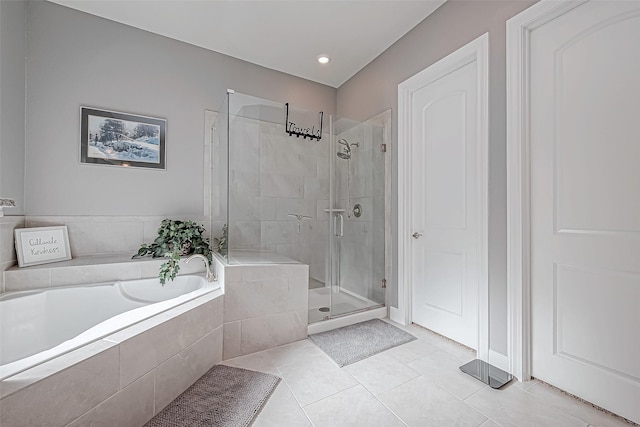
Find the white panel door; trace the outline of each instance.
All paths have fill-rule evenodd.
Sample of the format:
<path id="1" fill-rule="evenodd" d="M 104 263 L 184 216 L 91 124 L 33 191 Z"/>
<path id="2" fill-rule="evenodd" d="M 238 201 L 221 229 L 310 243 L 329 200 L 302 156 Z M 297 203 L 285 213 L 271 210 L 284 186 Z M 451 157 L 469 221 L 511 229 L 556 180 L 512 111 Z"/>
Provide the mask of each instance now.
<path id="1" fill-rule="evenodd" d="M 411 103 L 411 229 L 414 234 L 412 249 L 412 319 L 416 323 L 470 347 L 478 350 L 478 280 L 479 274 L 478 239 L 477 142 L 477 89 L 477 62 L 472 61 L 427 84 L 412 94 Z"/>
<path id="2" fill-rule="evenodd" d="M 640 421 L 640 2 L 603 2 L 589 1 L 570 10 L 532 31 L 530 42 L 531 257 L 532 373 L 535 377 L 635 421 Z"/>

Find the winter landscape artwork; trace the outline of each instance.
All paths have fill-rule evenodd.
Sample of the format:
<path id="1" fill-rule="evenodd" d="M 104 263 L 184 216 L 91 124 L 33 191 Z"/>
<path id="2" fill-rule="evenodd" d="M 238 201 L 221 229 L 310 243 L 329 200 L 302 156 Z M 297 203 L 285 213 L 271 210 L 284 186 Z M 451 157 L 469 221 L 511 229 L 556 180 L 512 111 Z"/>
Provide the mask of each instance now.
<path id="1" fill-rule="evenodd" d="M 165 144 L 166 120 L 117 112 L 82 107 L 81 112 L 81 162 L 86 163 L 165 169 Z"/>

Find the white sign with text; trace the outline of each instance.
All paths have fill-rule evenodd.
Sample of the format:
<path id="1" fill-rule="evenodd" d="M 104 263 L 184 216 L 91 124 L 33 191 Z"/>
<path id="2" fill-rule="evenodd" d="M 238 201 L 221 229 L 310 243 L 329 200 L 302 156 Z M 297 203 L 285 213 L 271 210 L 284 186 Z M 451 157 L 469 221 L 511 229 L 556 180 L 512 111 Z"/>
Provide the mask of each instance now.
<path id="1" fill-rule="evenodd" d="M 66 226 L 56 226 L 54 227 L 45 227 L 18 229 L 15 230 L 15 239 L 18 262 L 19 266 L 23 267 L 72 259 L 69 246 L 68 231 Z"/>

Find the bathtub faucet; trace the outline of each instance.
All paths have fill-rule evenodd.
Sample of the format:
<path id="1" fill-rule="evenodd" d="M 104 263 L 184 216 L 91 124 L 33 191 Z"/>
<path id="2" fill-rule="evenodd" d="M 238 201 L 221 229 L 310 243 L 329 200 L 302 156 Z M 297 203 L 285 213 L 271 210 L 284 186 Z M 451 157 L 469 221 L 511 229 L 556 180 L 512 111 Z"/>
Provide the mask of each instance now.
<path id="1" fill-rule="evenodd" d="M 205 264 L 206 270 L 206 278 L 208 282 L 213 282 L 217 281 L 217 277 L 211 270 L 209 261 L 207 257 L 203 255 L 199 254 L 194 254 L 185 260 L 185 264 L 189 263 L 192 259 L 199 258 L 203 260 Z"/>

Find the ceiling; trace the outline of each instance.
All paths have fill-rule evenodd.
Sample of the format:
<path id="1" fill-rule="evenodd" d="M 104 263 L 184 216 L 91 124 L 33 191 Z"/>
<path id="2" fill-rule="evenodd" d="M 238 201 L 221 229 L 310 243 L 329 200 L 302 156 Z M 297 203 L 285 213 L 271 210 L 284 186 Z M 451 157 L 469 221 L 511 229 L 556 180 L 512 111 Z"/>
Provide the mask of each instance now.
<path id="1" fill-rule="evenodd" d="M 282 1 L 260 0 L 251 1 L 239 0 L 48 0 L 56 3 L 221 53 L 269 68 L 335 87 L 341 85 L 435 10 L 447 0 L 355 0 L 292 0 Z M 323 66 L 316 61 L 319 54 L 329 54 L 332 62 Z"/>

